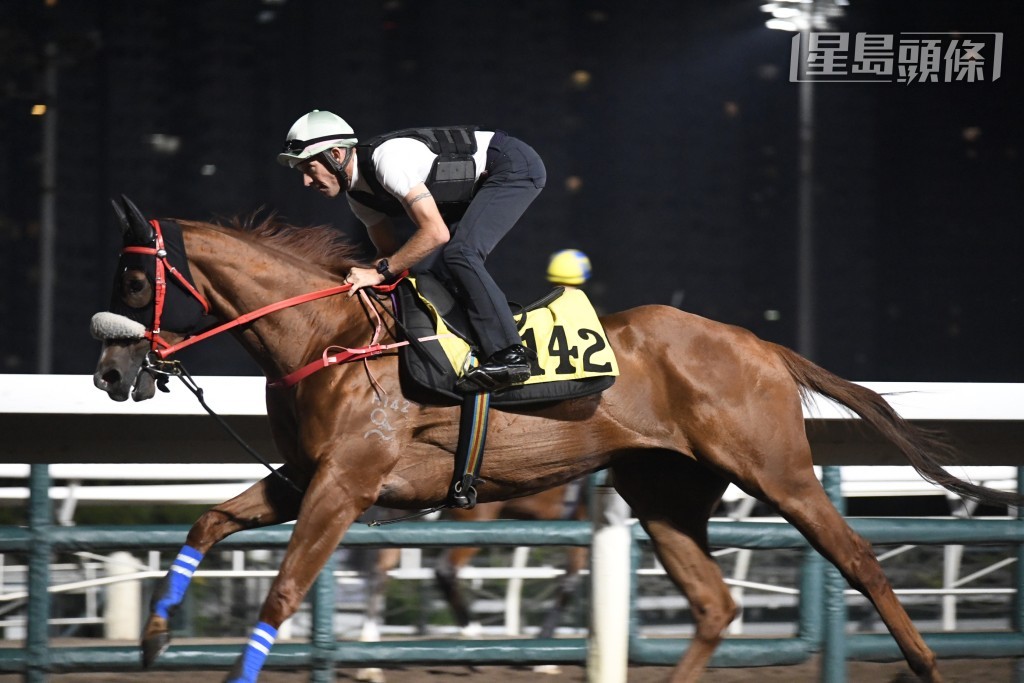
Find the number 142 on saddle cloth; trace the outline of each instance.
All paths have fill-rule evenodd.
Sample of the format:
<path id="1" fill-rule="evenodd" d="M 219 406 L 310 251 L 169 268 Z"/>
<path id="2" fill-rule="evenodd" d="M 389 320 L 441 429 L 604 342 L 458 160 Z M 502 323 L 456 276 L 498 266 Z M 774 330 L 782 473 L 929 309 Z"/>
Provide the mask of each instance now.
<path id="1" fill-rule="evenodd" d="M 608 343 L 602 326 L 593 307 L 583 291 L 575 289 L 565 291 L 548 306 L 530 311 L 516 316 L 517 325 L 521 324 L 522 315 L 526 315 L 526 323 L 520 327 L 523 344 L 537 353 L 537 360 L 532 362 L 532 375 L 526 384 L 602 376 L 618 376 L 618 368 L 612 348 Z"/>
<path id="2" fill-rule="evenodd" d="M 525 395 L 511 402 L 564 398 L 592 393 L 609 387 L 619 373 L 615 356 L 592 304 L 582 290 L 559 288 L 515 317 L 524 344 L 537 354 L 537 360 L 532 363 L 532 376 L 524 385 L 499 393 L 495 398 L 507 393 L 509 400 L 525 391 Z M 441 336 L 436 340 L 455 375 L 460 375 L 471 361 L 472 348 L 445 304 L 434 296 L 433 282 L 418 282 L 413 278 L 408 278 L 416 293 L 416 307 L 429 315 L 432 333 Z M 534 385 L 584 379 L 576 389 L 564 394 L 560 390 L 535 394 L 528 390 Z M 437 389 L 437 383 L 429 382 Z"/>
<path id="3" fill-rule="evenodd" d="M 578 289 L 564 289 L 562 294 L 546 305 L 514 316 L 524 344 L 537 354 L 537 360 L 532 363 L 532 376 L 525 384 L 534 384 L 563 380 L 602 376 L 618 376 L 618 368 L 613 351 L 608 343 L 602 326 L 591 303 L 584 292 Z M 470 346 L 458 336 L 442 338 L 440 342 L 456 370 L 461 371 L 470 352 Z M 525 325 L 521 320 L 526 315 Z"/>

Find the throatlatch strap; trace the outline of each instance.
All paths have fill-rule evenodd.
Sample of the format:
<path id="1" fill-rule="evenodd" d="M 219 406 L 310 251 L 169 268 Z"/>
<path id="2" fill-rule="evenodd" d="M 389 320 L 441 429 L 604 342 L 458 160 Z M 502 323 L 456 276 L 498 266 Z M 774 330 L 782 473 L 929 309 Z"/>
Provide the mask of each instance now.
<path id="1" fill-rule="evenodd" d="M 473 508 L 476 504 L 477 493 L 475 487 L 478 482 L 477 476 L 481 467 L 486 439 L 491 394 L 486 392 L 467 395 L 463 400 L 461 410 L 459 439 L 455 456 L 455 469 L 449 492 L 449 500 L 452 507 Z"/>

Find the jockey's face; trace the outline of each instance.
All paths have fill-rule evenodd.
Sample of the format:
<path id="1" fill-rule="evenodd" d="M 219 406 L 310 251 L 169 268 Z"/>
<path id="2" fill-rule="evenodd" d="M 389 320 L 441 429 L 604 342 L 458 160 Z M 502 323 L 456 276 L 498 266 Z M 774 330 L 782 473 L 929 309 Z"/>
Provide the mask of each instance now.
<path id="1" fill-rule="evenodd" d="M 303 186 L 314 189 L 329 198 L 337 197 L 342 191 L 338 178 L 318 160 L 310 159 L 300 163 L 296 167 L 303 175 Z"/>

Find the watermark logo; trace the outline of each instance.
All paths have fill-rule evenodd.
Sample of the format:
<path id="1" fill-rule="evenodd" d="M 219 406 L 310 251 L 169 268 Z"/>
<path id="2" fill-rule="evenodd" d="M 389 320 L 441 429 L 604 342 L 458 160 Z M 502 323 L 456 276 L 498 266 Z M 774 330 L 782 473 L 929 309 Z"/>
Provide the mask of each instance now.
<path id="1" fill-rule="evenodd" d="M 789 82 L 877 82 L 910 84 L 996 81 L 1001 75 L 1003 33 L 936 33 L 916 32 L 891 34 L 851 33 L 839 32 L 808 32 L 793 37 Z"/>

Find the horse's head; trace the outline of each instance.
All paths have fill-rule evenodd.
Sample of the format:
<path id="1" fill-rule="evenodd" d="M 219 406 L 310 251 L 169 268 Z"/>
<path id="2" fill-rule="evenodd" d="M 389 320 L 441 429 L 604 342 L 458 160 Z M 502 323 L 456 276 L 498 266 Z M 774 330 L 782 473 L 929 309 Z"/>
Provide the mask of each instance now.
<path id="1" fill-rule="evenodd" d="M 115 400 L 124 401 L 130 396 L 137 402 L 154 396 L 161 351 L 196 328 L 209 306 L 194 287 L 184 249 L 180 226 L 170 221 L 147 221 L 139 209 L 123 195 L 121 203 L 113 202 L 123 233 L 123 245 L 113 285 L 110 310 L 94 315 L 91 325 L 92 335 L 104 343 L 94 377 L 94 384 Z"/>

